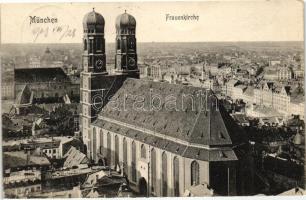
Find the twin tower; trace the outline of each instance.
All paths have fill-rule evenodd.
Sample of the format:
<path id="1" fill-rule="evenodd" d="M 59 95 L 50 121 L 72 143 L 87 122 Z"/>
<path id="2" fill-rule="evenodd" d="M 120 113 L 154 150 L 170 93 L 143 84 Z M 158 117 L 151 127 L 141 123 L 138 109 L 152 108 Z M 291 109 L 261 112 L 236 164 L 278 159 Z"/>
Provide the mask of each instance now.
<path id="1" fill-rule="evenodd" d="M 93 11 L 86 14 L 83 20 L 84 37 L 83 38 L 84 49 L 83 60 L 84 71 L 88 72 L 92 72 L 101 73 L 106 72 L 106 65 L 105 46 L 104 31 L 105 21 L 102 15 L 98 13 L 93 9 Z M 138 71 L 137 63 L 136 44 L 136 39 L 135 35 L 136 27 L 136 22 L 135 18 L 131 15 L 125 12 L 116 18 L 116 48 L 115 67 L 115 71 L 119 73 L 137 73 Z"/>
<path id="2" fill-rule="evenodd" d="M 107 102 L 117 91 L 122 85 L 127 78 L 139 78 L 139 70 L 137 64 L 136 41 L 135 33 L 136 27 L 136 21 L 134 17 L 126 13 L 126 12 L 118 16 L 116 20 L 116 44 L 115 67 L 113 73 L 108 73 L 106 69 L 105 43 L 104 32 L 105 21 L 102 15 L 98 13 L 93 9 L 93 11 L 86 14 L 83 20 L 84 37 L 83 38 L 83 56 L 82 54 L 83 70 L 80 76 L 80 101 L 82 109 L 80 118 L 81 118 L 80 128 L 83 140 L 87 148 L 87 152 L 89 152 L 93 146 L 92 143 L 96 139 L 92 137 L 91 130 L 91 123 L 94 122 L 102 108 L 106 105 Z"/>

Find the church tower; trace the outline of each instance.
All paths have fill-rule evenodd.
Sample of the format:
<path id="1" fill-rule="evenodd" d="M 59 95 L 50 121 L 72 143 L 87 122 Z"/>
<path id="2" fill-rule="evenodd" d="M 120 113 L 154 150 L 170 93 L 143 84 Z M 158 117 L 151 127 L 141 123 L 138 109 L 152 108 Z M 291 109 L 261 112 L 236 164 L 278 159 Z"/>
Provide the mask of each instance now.
<path id="1" fill-rule="evenodd" d="M 136 30 L 136 21 L 134 17 L 126 12 L 120 15 L 116 18 L 116 54 L 115 61 L 116 59 L 115 68 L 116 73 L 121 73 L 128 74 L 130 78 L 131 77 L 135 78 L 139 78 L 139 70 L 137 64 L 136 38 L 135 36 Z"/>
<path id="2" fill-rule="evenodd" d="M 80 101 L 82 109 L 81 114 L 81 130 L 84 143 L 86 146 L 88 155 L 91 157 L 89 154 L 91 151 L 92 145 L 92 141 L 90 131 L 90 124 L 96 119 L 98 114 L 102 107 L 103 99 L 103 93 L 104 91 L 103 84 L 97 84 L 104 80 L 104 77 L 107 76 L 106 65 L 105 47 L 104 30 L 105 22 L 103 16 L 98 13 L 93 9 L 93 11 L 86 14 L 83 20 L 83 53 L 82 58 L 83 66 L 83 70 L 81 73 L 80 94 L 81 98 Z"/>

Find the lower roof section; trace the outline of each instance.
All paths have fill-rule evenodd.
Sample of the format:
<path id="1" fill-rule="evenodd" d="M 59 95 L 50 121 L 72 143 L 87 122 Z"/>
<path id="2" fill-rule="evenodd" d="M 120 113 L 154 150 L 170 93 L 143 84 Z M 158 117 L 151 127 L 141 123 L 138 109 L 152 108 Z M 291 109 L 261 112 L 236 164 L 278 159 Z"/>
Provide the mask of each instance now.
<path id="1" fill-rule="evenodd" d="M 99 118 L 92 123 L 92 127 L 97 127 L 113 133 L 115 133 L 123 136 L 160 149 L 188 158 L 193 159 L 212 162 L 217 161 L 234 161 L 238 159 L 234 151 L 231 147 L 216 147 L 210 148 L 209 146 L 205 147 L 195 146 L 191 144 L 178 142 L 178 141 L 167 139 L 148 133 L 124 126 L 124 124 L 119 124 L 115 123 Z"/>

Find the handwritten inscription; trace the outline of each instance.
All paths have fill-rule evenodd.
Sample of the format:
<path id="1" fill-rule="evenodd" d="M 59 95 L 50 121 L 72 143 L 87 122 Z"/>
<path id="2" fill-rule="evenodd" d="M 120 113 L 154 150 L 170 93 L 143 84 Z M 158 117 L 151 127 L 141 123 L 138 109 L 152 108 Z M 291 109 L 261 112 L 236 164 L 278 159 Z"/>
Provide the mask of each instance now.
<path id="1" fill-rule="evenodd" d="M 34 42 L 38 40 L 38 39 L 50 37 L 56 37 L 60 41 L 64 38 L 74 38 L 76 34 L 76 28 L 73 28 L 68 25 L 57 25 L 53 27 L 43 27 L 39 26 L 33 27 L 32 32 L 33 36 L 33 40 Z"/>

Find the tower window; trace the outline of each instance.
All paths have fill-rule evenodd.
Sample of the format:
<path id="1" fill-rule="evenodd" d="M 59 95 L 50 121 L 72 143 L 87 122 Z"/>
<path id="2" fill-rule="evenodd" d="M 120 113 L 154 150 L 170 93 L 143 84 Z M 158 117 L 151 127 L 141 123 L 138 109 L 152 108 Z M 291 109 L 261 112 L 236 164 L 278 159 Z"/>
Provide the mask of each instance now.
<path id="1" fill-rule="evenodd" d="M 119 51 L 121 44 L 120 46 L 120 41 L 121 40 L 117 39 L 117 48 Z"/>
<path id="2" fill-rule="evenodd" d="M 84 43 L 84 50 L 87 50 L 87 40 L 85 38 Z"/>
<path id="3" fill-rule="evenodd" d="M 92 57 L 90 56 L 88 60 L 88 65 L 91 66 L 92 66 Z"/>
<path id="4" fill-rule="evenodd" d="M 101 46 L 102 46 L 101 42 L 102 43 L 100 38 L 98 38 L 96 42 L 96 49 L 97 51 L 101 51 L 102 50 Z"/>
<path id="5" fill-rule="evenodd" d="M 89 53 L 92 53 L 93 51 L 93 40 L 90 39 L 89 42 Z"/>

